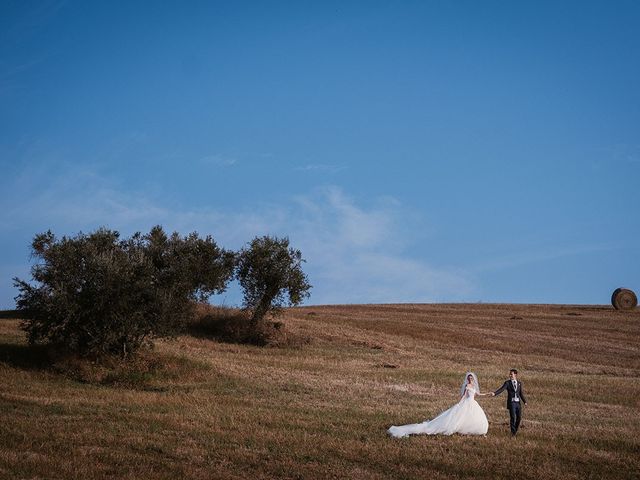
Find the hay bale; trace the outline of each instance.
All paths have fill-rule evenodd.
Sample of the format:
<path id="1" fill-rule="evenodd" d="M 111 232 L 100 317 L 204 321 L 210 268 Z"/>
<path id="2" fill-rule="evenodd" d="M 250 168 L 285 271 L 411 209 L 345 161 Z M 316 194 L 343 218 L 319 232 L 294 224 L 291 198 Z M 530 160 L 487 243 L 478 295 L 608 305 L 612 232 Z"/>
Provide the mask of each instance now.
<path id="1" fill-rule="evenodd" d="M 637 304 L 637 298 L 635 293 L 631 290 L 624 288 L 617 288 L 612 295 L 611 302 L 616 310 L 632 310 L 636 308 Z"/>

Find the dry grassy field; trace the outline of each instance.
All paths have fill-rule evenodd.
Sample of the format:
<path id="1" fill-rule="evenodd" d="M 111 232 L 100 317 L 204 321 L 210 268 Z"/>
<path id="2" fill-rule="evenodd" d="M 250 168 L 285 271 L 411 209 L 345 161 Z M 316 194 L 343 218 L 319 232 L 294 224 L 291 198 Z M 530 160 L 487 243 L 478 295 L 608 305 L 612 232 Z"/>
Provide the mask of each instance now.
<path id="1" fill-rule="evenodd" d="M 163 362 L 143 378 L 85 383 L 42 366 L 37 355 L 26 348 L 17 320 L 0 320 L 0 478 L 50 479 L 147 478 L 249 479 L 274 478 L 305 479 L 341 478 L 358 479 L 443 479 L 640 478 L 640 311 L 620 313 L 610 307 L 574 306 L 457 304 L 453 305 L 393 305 L 308 307 L 288 310 L 282 320 L 290 333 L 310 340 L 293 347 L 269 348 L 223 343 L 199 335 L 158 342 L 154 353 Z M 519 435 L 510 437 L 504 396 L 478 399 L 491 422 L 487 437 L 450 436 L 419 436 L 391 440 L 385 432 L 389 425 L 419 422 L 455 404 L 465 371 L 476 371 L 483 391 L 496 389 L 506 378 L 510 367 L 518 368 L 529 400 Z"/>

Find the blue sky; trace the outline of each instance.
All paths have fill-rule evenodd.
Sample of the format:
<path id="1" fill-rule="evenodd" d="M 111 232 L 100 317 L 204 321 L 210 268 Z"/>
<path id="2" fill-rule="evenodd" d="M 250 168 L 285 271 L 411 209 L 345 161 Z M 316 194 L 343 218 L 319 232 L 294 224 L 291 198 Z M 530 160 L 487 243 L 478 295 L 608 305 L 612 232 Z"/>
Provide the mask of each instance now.
<path id="1" fill-rule="evenodd" d="M 258 234 L 286 235 L 303 252 L 313 291 L 308 303 L 489 302 L 606 304 L 616 286 L 640 290 L 640 195 L 637 188 L 640 166 L 640 5 L 636 1 L 496 2 L 459 1 L 351 2 L 29 2 L 3 0 L 0 10 L 0 308 L 13 308 L 12 276 L 29 277 L 29 244 L 34 234 L 49 229 L 62 236 L 106 226 L 127 235 L 160 224 L 169 230 L 210 234 L 224 247 L 236 249 Z M 236 286 L 216 300 L 235 305 L 241 300 Z"/>

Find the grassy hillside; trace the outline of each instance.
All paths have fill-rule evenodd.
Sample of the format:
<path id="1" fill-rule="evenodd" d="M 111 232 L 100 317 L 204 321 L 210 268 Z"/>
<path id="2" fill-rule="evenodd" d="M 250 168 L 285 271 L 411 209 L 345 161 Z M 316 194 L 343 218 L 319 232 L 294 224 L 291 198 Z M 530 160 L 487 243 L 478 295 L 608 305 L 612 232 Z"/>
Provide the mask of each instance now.
<path id="1" fill-rule="evenodd" d="M 297 348 L 264 348 L 221 343 L 207 338 L 186 336 L 157 344 L 155 355 L 165 363 L 139 381 L 85 384 L 41 366 L 38 356 L 27 350 L 16 320 L 0 320 L 0 478 L 226 478 L 312 478 L 397 479 L 511 478 L 529 479 L 640 478 L 640 459 L 640 311 L 620 313 L 608 307 L 480 305 L 404 305 L 312 307 L 287 310 L 284 321 L 288 330 L 311 340 Z M 493 390 L 503 382 L 512 366 L 518 368 L 530 402 L 518 438 L 510 438 L 504 396 L 479 399 L 491 423 L 487 437 L 425 436 L 389 439 L 384 431 L 390 425 L 416 422 L 433 416 L 455 403 L 466 370 L 477 372 L 482 390 Z"/>

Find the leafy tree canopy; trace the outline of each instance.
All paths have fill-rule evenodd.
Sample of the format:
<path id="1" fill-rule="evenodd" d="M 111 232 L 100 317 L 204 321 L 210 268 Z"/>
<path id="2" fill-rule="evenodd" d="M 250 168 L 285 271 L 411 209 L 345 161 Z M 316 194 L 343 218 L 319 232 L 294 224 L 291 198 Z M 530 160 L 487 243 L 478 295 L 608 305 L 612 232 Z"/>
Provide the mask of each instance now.
<path id="1" fill-rule="evenodd" d="M 200 238 L 196 232 L 182 238 L 178 233 L 167 235 L 159 225 L 145 235 L 138 233 L 127 239 L 121 239 L 118 232 L 102 228 L 92 233 L 57 239 L 51 231 L 36 235 L 32 243 L 32 256 L 40 261 L 32 267 L 33 285 L 17 278 L 13 279 L 20 293 L 16 298 L 17 308 L 23 311 L 27 319 L 23 325 L 30 343 L 50 343 L 82 355 L 116 353 L 126 356 L 154 337 L 172 336 L 191 318 L 194 300 L 203 300 L 212 294 L 224 291 L 233 274 L 235 254 L 218 247 L 212 237 Z"/>
<path id="2" fill-rule="evenodd" d="M 284 306 L 293 306 L 298 305 L 309 296 L 310 284 L 300 265 L 304 262 L 300 251 L 289 247 L 289 239 L 266 236 L 255 238 L 239 253 L 237 263 L 236 276 L 243 290 L 245 308 L 252 310 L 252 323 L 255 325 L 262 321 L 267 312 L 279 313 Z"/>

